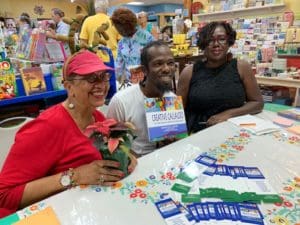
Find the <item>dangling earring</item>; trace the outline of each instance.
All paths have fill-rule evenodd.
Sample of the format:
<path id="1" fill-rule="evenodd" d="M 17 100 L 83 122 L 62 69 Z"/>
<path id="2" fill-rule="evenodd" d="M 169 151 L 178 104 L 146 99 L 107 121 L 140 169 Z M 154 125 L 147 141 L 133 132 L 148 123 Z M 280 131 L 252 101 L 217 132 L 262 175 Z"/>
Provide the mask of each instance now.
<path id="1" fill-rule="evenodd" d="M 74 109 L 75 107 L 75 105 L 71 102 L 69 102 L 68 107 L 70 109 Z M 73 92 L 72 97 L 75 98 L 75 94 Z"/>
<path id="2" fill-rule="evenodd" d="M 74 109 L 75 107 L 76 106 L 72 103 L 69 103 L 68 106 L 69 109 Z"/>

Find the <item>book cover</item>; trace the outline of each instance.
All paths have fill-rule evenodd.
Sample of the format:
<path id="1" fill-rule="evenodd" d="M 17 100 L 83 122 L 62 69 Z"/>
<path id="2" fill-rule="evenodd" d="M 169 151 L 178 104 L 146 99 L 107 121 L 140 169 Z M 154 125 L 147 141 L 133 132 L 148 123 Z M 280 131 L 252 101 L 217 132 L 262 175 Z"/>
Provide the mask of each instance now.
<path id="1" fill-rule="evenodd" d="M 0 60 L 0 100 L 3 99 L 8 99 L 12 98 L 16 96 L 16 80 L 14 71 L 11 63 L 9 59 L 2 59 L 4 60 Z"/>
<path id="2" fill-rule="evenodd" d="M 36 93 L 45 92 L 46 90 L 46 86 L 43 73 L 42 74 L 42 69 L 39 67 L 32 67 L 34 68 L 29 68 L 21 69 L 21 75 L 26 95 L 31 95 Z"/>
<path id="3" fill-rule="evenodd" d="M 152 141 L 158 141 L 163 140 L 167 138 L 182 138 L 187 136 L 187 129 L 184 111 L 181 96 L 169 96 L 171 97 L 153 98 L 145 98 L 144 102 L 144 106 L 146 113 L 146 119 L 147 123 L 149 140 Z"/>
<path id="4" fill-rule="evenodd" d="M 52 41 L 54 42 L 46 42 L 45 44 L 47 55 L 48 60 L 52 62 L 64 61 L 65 57 L 65 55 L 62 43 L 61 43 L 57 41 Z"/>
<path id="5" fill-rule="evenodd" d="M 280 110 L 277 114 L 283 117 L 284 117 L 292 119 L 299 121 L 300 121 L 300 108 L 294 108 L 290 109 L 281 111 Z"/>
<path id="6" fill-rule="evenodd" d="M 54 89 L 57 90 L 62 90 L 64 89 L 63 80 L 63 63 L 55 63 L 51 65 L 51 71 L 53 78 L 52 76 L 52 81 Z"/>

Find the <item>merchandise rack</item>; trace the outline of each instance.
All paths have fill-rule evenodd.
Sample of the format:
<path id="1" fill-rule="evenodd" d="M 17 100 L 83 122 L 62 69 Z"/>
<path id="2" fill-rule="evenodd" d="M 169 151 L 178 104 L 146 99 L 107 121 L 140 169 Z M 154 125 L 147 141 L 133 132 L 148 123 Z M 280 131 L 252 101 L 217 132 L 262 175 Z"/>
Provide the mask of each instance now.
<path id="1" fill-rule="evenodd" d="M 56 91 L 49 91 L 35 94 L 27 96 L 22 96 L 16 97 L 9 99 L 0 100 L 0 107 L 12 105 L 16 104 L 25 103 L 38 100 L 46 100 L 51 98 L 60 97 L 66 96 L 67 94 L 66 90 L 58 90 Z"/>
<path id="2" fill-rule="evenodd" d="M 251 7 L 238 9 L 234 9 L 226 11 L 222 11 L 206 13 L 197 14 L 193 14 L 193 22 L 197 22 L 215 20 L 220 20 L 237 18 L 241 17 L 246 18 L 244 17 L 255 16 L 260 16 L 264 14 L 271 14 L 280 13 L 284 11 L 286 7 L 285 4 L 281 3 L 283 4 L 269 4 L 262 6 Z"/>

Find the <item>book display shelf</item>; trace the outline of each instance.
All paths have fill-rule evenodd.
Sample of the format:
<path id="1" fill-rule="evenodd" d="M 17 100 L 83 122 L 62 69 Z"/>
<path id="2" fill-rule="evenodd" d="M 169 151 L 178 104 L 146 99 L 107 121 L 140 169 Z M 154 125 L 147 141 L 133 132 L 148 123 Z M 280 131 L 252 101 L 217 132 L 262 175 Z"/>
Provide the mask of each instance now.
<path id="1" fill-rule="evenodd" d="M 33 101 L 41 100 L 45 100 L 45 101 L 52 98 L 61 97 L 66 97 L 66 91 L 64 90 L 58 90 L 56 91 L 50 91 L 39 93 L 33 95 L 27 96 L 21 96 L 10 99 L 1 100 L 0 103 L 0 108 L 6 106 L 14 105 L 16 104 L 27 103 Z"/>

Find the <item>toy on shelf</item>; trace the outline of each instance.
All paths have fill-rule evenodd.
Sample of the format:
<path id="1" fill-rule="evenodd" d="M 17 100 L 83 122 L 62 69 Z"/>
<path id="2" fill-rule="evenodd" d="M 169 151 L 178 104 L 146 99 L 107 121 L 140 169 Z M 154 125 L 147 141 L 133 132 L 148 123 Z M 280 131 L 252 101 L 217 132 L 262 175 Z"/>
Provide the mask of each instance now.
<path id="1" fill-rule="evenodd" d="M 86 16 L 86 15 L 81 14 L 77 14 L 76 17 L 77 18 L 72 18 L 64 17 L 62 21 L 70 25 L 70 29 L 69 34 L 67 37 L 62 35 L 57 35 L 58 40 L 68 42 L 72 54 L 76 52 L 76 48 L 75 37 L 74 37 L 76 32 L 80 32 L 79 31 Z"/>
<path id="2" fill-rule="evenodd" d="M 186 41 L 186 34 L 173 34 L 173 48 L 172 46 L 171 50 L 174 56 L 179 56 L 192 55 L 191 51 L 189 49 L 190 44 L 187 42 Z"/>

